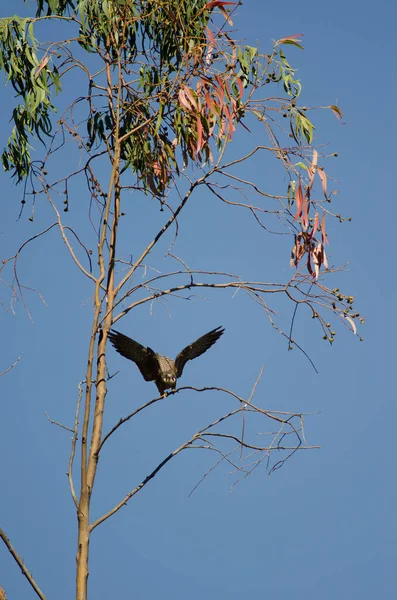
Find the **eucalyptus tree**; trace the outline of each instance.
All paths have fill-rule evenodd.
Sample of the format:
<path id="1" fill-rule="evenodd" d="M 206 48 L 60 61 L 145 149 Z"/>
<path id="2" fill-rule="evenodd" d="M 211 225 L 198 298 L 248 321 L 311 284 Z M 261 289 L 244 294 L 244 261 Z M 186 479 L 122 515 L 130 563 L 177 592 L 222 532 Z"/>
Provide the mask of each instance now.
<path id="1" fill-rule="evenodd" d="M 285 450 L 284 458 L 271 466 L 276 469 L 295 451 L 305 447 L 302 415 L 273 412 L 254 403 L 255 381 L 249 398 L 242 398 L 230 390 L 214 388 L 230 397 L 236 406 L 177 446 L 151 473 L 106 513 L 92 521 L 90 509 L 98 465 L 106 441 L 139 412 L 165 398 L 166 393 L 138 407 L 104 433 L 103 420 L 110 376 L 105 366 L 110 328 L 137 307 L 203 289 L 241 291 L 262 308 L 273 327 L 286 337 L 290 348 L 300 347 L 291 327 L 286 330 L 277 323 L 274 309 L 280 296 L 318 322 L 320 336 L 332 343 L 338 321 L 356 333 L 356 321 L 361 318 L 353 307 L 354 298 L 326 285 L 327 277 L 339 269 L 328 265 L 326 221 L 332 215 L 323 155 L 313 144 L 314 125 L 308 116 L 308 108 L 299 104 L 301 85 L 283 50 L 287 46 L 302 47 L 299 35 L 278 39 L 268 54 L 234 39 L 233 23 L 242 7 L 234 2 L 195 0 L 36 0 L 36 14 L 28 17 L 11 16 L 0 20 L 0 65 L 7 82 L 14 88 L 16 101 L 11 113 L 11 130 L 2 155 L 3 168 L 23 187 L 21 218 L 45 203 L 53 213 L 53 222 L 32 235 L 12 256 L 2 261 L 3 278 L 10 268 L 13 294 L 24 298 L 24 286 L 18 275 L 18 261 L 29 245 L 56 228 L 77 269 L 92 287 L 93 309 L 84 379 L 79 388 L 68 473 L 71 495 L 76 508 L 78 522 L 76 600 L 86 600 L 91 532 L 130 501 L 174 456 L 191 447 L 202 447 L 231 462 L 230 451 L 223 444 L 256 453 L 249 465 L 237 465 L 243 474 L 252 471 L 275 450 Z M 189 265 L 169 248 L 166 253 L 175 266 L 163 274 L 148 269 L 148 261 L 157 253 L 165 253 L 160 241 L 173 231 L 173 242 L 185 232 L 178 219 L 194 196 L 204 191 L 233 210 L 236 206 L 252 215 L 252 225 L 267 233 L 273 227 L 286 235 L 285 257 L 292 265 L 291 276 L 281 283 L 264 282 L 262 272 L 257 277 Z M 134 211 L 130 196 L 151 199 L 153 210 L 162 214 L 162 223 L 154 237 L 130 257 L 118 254 L 119 242 L 128 236 L 122 220 L 126 210 Z M 241 175 L 241 169 L 256 155 L 268 156 L 282 165 L 286 178 L 278 195 L 263 189 L 262 177 L 252 180 Z M 277 430 L 272 439 L 260 447 L 232 425 L 234 416 L 271 420 Z M 261 132 L 261 143 L 229 158 L 229 150 L 240 130 Z M 40 598 L 45 596 L 2 530 L 1 537 Z M 79 229 L 83 214 L 91 228 L 91 239 L 84 240 Z M 216 427 L 230 420 L 232 429 L 226 434 Z M 286 431 L 296 438 L 293 445 L 285 446 Z M 77 185 L 86 187 L 85 197 L 76 198 Z M 338 106 L 329 107 L 338 119 L 342 116 Z M 73 468 L 79 455 L 79 482 Z"/>

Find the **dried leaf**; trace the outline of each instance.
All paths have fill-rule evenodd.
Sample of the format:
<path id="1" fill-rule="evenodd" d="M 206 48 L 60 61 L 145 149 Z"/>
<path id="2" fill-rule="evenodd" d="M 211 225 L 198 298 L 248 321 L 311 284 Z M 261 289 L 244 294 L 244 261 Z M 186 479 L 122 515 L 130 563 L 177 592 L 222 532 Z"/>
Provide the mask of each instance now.
<path id="1" fill-rule="evenodd" d="M 198 107 L 197 101 L 191 89 L 187 86 L 185 86 L 184 89 L 184 91 L 187 97 L 191 104 L 193 109 L 197 111 Z"/>
<path id="2" fill-rule="evenodd" d="M 205 31 L 206 31 L 206 35 L 207 34 L 210 41 L 210 45 L 214 46 L 214 47 L 216 46 L 216 42 L 213 34 L 211 30 L 207 27 Z"/>
<path id="3" fill-rule="evenodd" d="M 186 95 L 183 89 L 182 88 L 179 90 L 178 97 L 180 103 L 185 109 L 190 110 L 190 105 L 188 101 L 187 100 Z"/>
<path id="4" fill-rule="evenodd" d="M 291 44 L 296 46 L 300 48 L 304 47 L 294 38 L 298 38 L 303 37 L 303 34 L 296 34 L 286 37 L 282 38 L 278 40 L 277 41 L 275 45 L 286 44 Z M 300 39 L 299 42 L 301 41 Z"/>
<path id="5" fill-rule="evenodd" d="M 313 153 L 312 164 L 312 168 L 315 169 L 317 167 L 318 153 L 314 148 Z"/>
<path id="6" fill-rule="evenodd" d="M 308 253 L 307 260 L 307 268 L 310 275 L 314 276 L 314 273 L 311 266 L 310 255 L 310 253 Z"/>
<path id="7" fill-rule="evenodd" d="M 299 181 L 298 187 L 296 191 L 295 198 L 297 209 L 296 213 L 293 220 L 295 221 L 296 220 L 301 216 L 302 212 L 303 200 L 303 196 L 301 182 Z"/>
<path id="8" fill-rule="evenodd" d="M 323 192 L 325 197 L 327 198 L 327 177 L 322 167 L 318 167 L 317 170 L 317 172 L 320 178 L 322 185 Z"/>
<path id="9" fill-rule="evenodd" d="M 154 181 L 153 175 L 149 174 L 146 176 L 146 180 L 153 195 L 156 196 L 158 195 L 158 191 Z"/>
<path id="10" fill-rule="evenodd" d="M 203 128 L 200 117 L 198 116 L 196 120 L 197 135 L 197 139 L 196 154 L 198 154 L 202 148 L 204 144 L 203 139 Z"/>
<path id="11" fill-rule="evenodd" d="M 230 26 L 233 26 L 233 22 L 230 17 L 229 13 L 221 6 L 219 6 L 219 9 L 226 21 Z M 221 3 L 224 4 L 228 4 L 225 2 Z"/>
<path id="12" fill-rule="evenodd" d="M 239 92 L 239 98 L 241 99 L 243 95 L 244 90 L 242 82 L 240 77 L 237 77 L 236 80 L 237 86 L 238 84 Z"/>
<path id="13" fill-rule="evenodd" d="M 310 254 L 314 264 L 315 274 L 315 279 L 317 280 L 319 275 L 319 271 L 321 266 L 321 247 L 320 249 L 318 245 L 317 248 L 312 249 Z"/>
<path id="14" fill-rule="evenodd" d="M 323 263 L 325 268 L 328 269 L 328 264 L 327 257 L 323 246 L 322 251 L 323 259 Z"/>
<path id="15" fill-rule="evenodd" d="M 40 63 L 37 68 L 36 73 L 36 77 L 39 75 L 42 70 L 47 64 L 49 60 L 49 57 L 47 56 L 45 56 Z"/>
<path id="16" fill-rule="evenodd" d="M 303 238 L 303 234 L 299 234 L 298 236 L 295 236 L 295 243 L 291 250 L 290 266 L 293 267 L 293 266 L 297 267 L 301 259 L 304 255 L 306 251 L 305 247 L 305 243 Z"/>
<path id="17" fill-rule="evenodd" d="M 322 241 L 323 245 L 325 245 L 329 244 L 328 238 L 326 234 L 326 229 L 325 225 L 326 213 L 323 213 L 322 219 L 321 221 L 321 225 Z"/>
<path id="18" fill-rule="evenodd" d="M 312 231 L 310 235 L 311 239 L 313 239 L 318 228 L 319 222 L 319 215 L 316 211 Z"/>
<path id="19" fill-rule="evenodd" d="M 205 94 L 205 99 L 206 105 L 210 112 L 216 116 L 216 117 L 219 116 L 219 112 L 220 112 L 219 108 L 214 101 L 210 95 L 208 91 L 206 91 Z"/>
<path id="20" fill-rule="evenodd" d="M 213 0 L 204 5 L 203 9 L 211 9 L 215 7 L 218 7 L 226 5 L 232 5 L 236 4 L 236 2 L 232 2 L 217 0 Z"/>
<path id="21" fill-rule="evenodd" d="M 308 216 L 310 203 L 308 198 L 306 196 L 303 198 L 302 211 L 302 217 L 301 219 L 302 225 L 305 231 L 308 229 L 309 224 L 309 220 Z"/>
<path id="22" fill-rule="evenodd" d="M 354 320 L 350 317 L 349 316 L 345 316 L 345 319 L 350 323 L 352 330 L 355 335 L 357 335 L 357 331 L 356 326 Z"/>
<path id="23" fill-rule="evenodd" d="M 334 114 L 338 119 L 342 119 L 343 115 L 342 111 L 341 110 L 338 106 L 334 105 L 331 105 L 330 107 Z"/>

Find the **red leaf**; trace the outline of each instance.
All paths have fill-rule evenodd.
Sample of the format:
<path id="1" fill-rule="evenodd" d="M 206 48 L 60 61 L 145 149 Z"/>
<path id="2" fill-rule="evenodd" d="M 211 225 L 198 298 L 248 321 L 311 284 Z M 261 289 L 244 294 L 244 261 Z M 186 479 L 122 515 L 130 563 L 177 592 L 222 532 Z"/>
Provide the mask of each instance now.
<path id="1" fill-rule="evenodd" d="M 223 80 L 217 73 L 215 76 L 215 80 L 216 80 L 223 95 L 225 94 L 225 85 Z"/>
<path id="2" fill-rule="evenodd" d="M 237 86 L 238 84 L 239 92 L 239 96 L 240 100 L 242 98 L 244 89 L 243 86 L 241 79 L 242 78 L 237 77 L 236 80 Z"/>
<path id="3" fill-rule="evenodd" d="M 185 86 L 184 90 L 187 97 L 191 104 L 193 109 L 197 109 L 198 108 L 197 103 L 197 101 L 194 96 L 190 88 L 186 86 Z"/>
<path id="4" fill-rule="evenodd" d="M 221 93 L 221 89 L 220 91 L 217 86 L 213 85 L 214 92 L 217 96 L 220 104 L 220 107 L 222 107 L 224 103 L 223 99 L 224 95 L 224 93 Z"/>
<path id="5" fill-rule="evenodd" d="M 319 176 L 321 180 L 323 192 L 325 197 L 327 198 L 327 177 L 322 167 L 318 167 L 317 170 Z"/>
<path id="6" fill-rule="evenodd" d="M 303 228 L 306 231 L 309 225 L 308 215 L 310 203 L 305 196 L 303 199 L 302 208 L 303 212 L 301 220 Z"/>
<path id="7" fill-rule="evenodd" d="M 211 113 L 212 113 L 216 116 L 219 116 L 219 112 L 220 112 L 219 108 L 215 103 L 208 92 L 209 91 L 206 91 L 205 96 L 206 105 Z"/>
<path id="8" fill-rule="evenodd" d="M 301 215 L 302 214 L 303 196 L 301 184 L 301 182 L 300 181 L 298 187 L 296 191 L 295 198 L 297 209 L 295 216 L 293 220 L 297 220 Z"/>
<path id="9" fill-rule="evenodd" d="M 210 40 L 211 45 L 215 47 L 216 45 L 215 39 L 211 30 L 207 27 L 206 30 L 205 30 Z"/>
<path id="10" fill-rule="evenodd" d="M 218 0 L 213 0 L 204 5 L 203 9 L 208 9 L 220 6 L 229 5 L 233 5 L 237 3 L 235 2 L 230 2 Z"/>
<path id="11" fill-rule="evenodd" d="M 200 117 L 198 116 L 196 121 L 197 133 L 197 139 L 196 154 L 198 154 L 202 148 L 203 144 L 203 128 Z"/>
<path id="12" fill-rule="evenodd" d="M 302 48 L 302 47 L 298 42 L 302 41 L 299 38 L 303 36 L 303 34 L 293 34 L 295 35 L 288 36 L 277 40 L 276 45 L 283 44 L 283 43 L 292 44 Z M 298 38 L 297 42 L 296 38 Z"/>

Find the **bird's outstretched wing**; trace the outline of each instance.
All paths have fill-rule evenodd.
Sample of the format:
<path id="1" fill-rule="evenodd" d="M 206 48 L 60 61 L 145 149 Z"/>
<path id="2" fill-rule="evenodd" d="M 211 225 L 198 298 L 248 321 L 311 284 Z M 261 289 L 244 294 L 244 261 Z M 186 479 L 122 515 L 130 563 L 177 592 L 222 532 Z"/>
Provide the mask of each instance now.
<path id="1" fill-rule="evenodd" d="M 144 346 L 125 335 L 113 329 L 108 335 L 109 339 L 116 350 L 124 357 L 134 362 L 138 367 L 142 375 L 146 381 L 153 381 L 157 377 L 158 371 L 158 363 L 155 352 L 150 348 Z"/>
<path id="2" fill-rule="evenodd" d="M 197 358 L 209 349 L 219 338 L 225 330 L 220 326 L 207 333 L 183 349 L 177 356 L 175 360 L 175 364 L 178 378 L 181 377 L 184 367 L 187 361 Z"/>

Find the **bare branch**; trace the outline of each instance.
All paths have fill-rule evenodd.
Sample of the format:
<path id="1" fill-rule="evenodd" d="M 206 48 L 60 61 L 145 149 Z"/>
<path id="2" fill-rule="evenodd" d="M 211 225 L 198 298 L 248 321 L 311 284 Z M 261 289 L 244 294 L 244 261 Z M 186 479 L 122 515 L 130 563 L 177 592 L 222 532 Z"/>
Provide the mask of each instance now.
<path id="1" fill-rule="evenodd" d="M 121 417 L 120 419 L 113 427 L 103 438 L 101 442 L 98 450 L 98 454 L 109 437 L 122 425 L 128 421 L 144 409 L 157 402 L 165 399 L 165 396 L 161 396 L 153 399 L 142 405 L 135 410 L 126 417 Z"/>
<path id="2" fill-rule="evenodd" d="M 203 388 L 196 388 L 189 386 L 185 386 L 172 391 L 168 395 L 178 393 L 184 389 L 188 389 L 199 392 L 210 391 L 217 391 L 229 394 L 239 402 L 240 406 L 217 419 L 198 431 L 187 441 L 172 452 L 163 460 L 157 466 L 139 485 L 132 490 L 114 507 L 90 525 L 90 531 L 119 511 L 136 494 L 175 456 L 185 449 L 202 447 L 207 449 L 214 450 L 211 444 L 207 446 L 197 446 L 193 443 L 199 440 L 205 441 L 206 436 L 235 441 L 238 446 L 268 455 L 271 450 L 285 450 L 292 451 L 282 463 L 301 447 L 307 449 L 319 448 L 316 446 L 302 446 L 302 442 L 297 429 L 291 421 L 296 417 L 302 419 L 301 415 L 293 413 L 285 413 L 286 418 L 281 418 L 277 413 L 257 407 L 251 401 L 261 377 L 263 368 L 260 373 L 251 391 L 249 399 L 244 399 L 231 391 L 220 387 L 211 386 Z M 281 424 L 271 445 L 261 446 L 249 443 L 235 435 L 209 431 L 224 421 L 245 410 L 261 414 Z M 139 412 L 163 398 L 159 397 L 154 399 L 143 405 L 119 421 L 104 437 L 99 447 L 98 453 L 107 439 L 120 427 Z M 281 442 L 285 434 L 284 429 L 287 424 L 297 437 L 298 441 L 298 446 L 282 446 Z M 260 458 L 248 472 L 240 467 L 237 468 L 247 473 L 251 472 L 263 459 Z M 228 454 L 222 453 L 222 460 L 227 458 Z M 281 466 L 281 460 L 276 464 Z M 278 439 L 278 444 L 274 442 Z"/>
<path id="3" fill-rule="evenodd" d="M 47 189 L 46 191 L 48 200 L 52 207 L 56 215 L 57 219 L 57 224 L 60 230 L 62 238 L 73 260 L 82 273 L 88 278 L 95 282 L 96 282 L 96 278 L 93 274 L 86 270 L 78 259 L 73 249 L 65 232 L 66 227 L 63 225 L 60 214 L 51 197 L 51 196 Z M 67 229 L 72 231 L 81 246 L 82 244 L 78 237 L 70 227 L 67 227 Z M 44 182 L 43 181 L 43 185 L 46 190 Z"/>
<path id="4" fill-rule="evenodd" d="M 178 454 L 196 439 L 198 439 L 194 436 L 193 438 L 169 454 L 138 486 L 124 497 L 122 501 L 101 517 L 94 522 L 90 527 L 90 532 L 103 522 L 109 518 L 119 510 L 125 505 L 127 504 L 129 500 L 145 486 L 172 458 Z"/>
<path id="5" fill-rule="evenodd" d="M 47 418 L 50 423 L 55 425 L 59 427 L 68 431 L 73 432 L 73 429 L 62 424 L 50 418 L 47 412 L 43 413 L 45 414 Z"/>
<path id="6" fill-rule="evenodd" d="M 11 543 L 8 537 L 0 527 L 0 536 L 3 541 L 16 562 L 21 570 L 23 575 L 25 576 L 30 584 L 37 595 L 41 600 L 46 600 L 45 596 L 38 586 L 33 577 L 26 567 L 21 557 L 17 553 Z"/>
<path id="7" fill-rule="evenodd" d="M 7 373 L 8 372 L 13 368 L 14 368 L 19 361 L 20 361 L 21 357 L 20 355 L 14 362 L 12 365 L 11 365 L 6 369 L 2 372 L 0 373 L 0 377 Z"/>
<path id="8" fill-rule="evenodd" d="M 69 467 L 67 475 L 69 480 L 69 485 L 72 497 L 75 504 L 76 508 L 78 507 L 78 501 L 74 486 L 73 477 L 73 466 L 77 440 L 78 442 L 78 436 L 79 414 L 83 390 L 82 385 L 86 382 L 82 380 L 78 385 L 79 392 L 76 407 L 75 419 L 72 440 L 71 454 L 69 460 Z"/>

